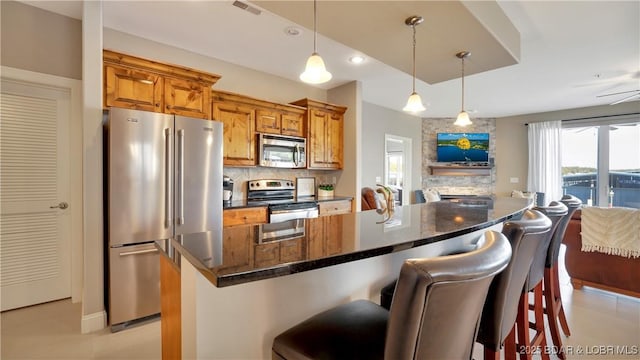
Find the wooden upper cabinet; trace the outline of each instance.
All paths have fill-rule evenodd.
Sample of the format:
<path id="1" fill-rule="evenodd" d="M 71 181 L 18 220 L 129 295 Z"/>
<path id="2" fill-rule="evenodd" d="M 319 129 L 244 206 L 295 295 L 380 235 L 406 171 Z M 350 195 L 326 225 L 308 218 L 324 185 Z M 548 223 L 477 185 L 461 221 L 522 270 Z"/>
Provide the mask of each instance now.
<path id="1" fill-rule="evenodd" d="M 190 117 L 207 119 L 211 118 L 210 113 L 210 87 L 205 84 L 198 82 L 181 79 L 166 78 L 164 91 L 165 99 L 165 113 L 169 113 L 179 115 Z"/>
<path id="2" fill-rule="evenodd" d="M 309 155 L 308 168 L 313 169 L 343 169 L 343 141 L 344 131 L 343 127 L 344 115 L 347 109 L 346 107 L 320 102 L 308 99 L 302 99 L 292 103 L 294 105 L 306 107 L 307 109 L 308 130 L 307 137 L 307 152 Z"/>
<path id="3" fill-rule="evenodd" d="M 304 128 L 304 114 L 283 113 L 281 117 L 281 134 L 291 136 L 305 137 Z"/>
<path id="4" fill-rule="evenodd" d="M 309 155 L 309 168 L 324 168 L 328 167 L 327 156 L 328 151 L 327 147 L 328 141 L 327 131 L 328 121 L 328 114 L 324 111 L 310 109 L 308 147 L 307 151 Z"/>
<path id="5" fill-rule="evenodd" d="M 281 123 L 282 115 L 278 111 L 263 109 L 257 109 L 256 112 L 256 131 L 265 133 L 280 134 L 281 132 Z"/>
<path id="6" fill-rule="evenodd" d="M 216 83 L 220 76 L 195 70 L 180 66 L 166 64 L 103 49 L 104 73 L 104 107 L 121 107 L 147 111 L 160 112 L 207 119 L 211 119 L 210 94 L 211 86 Z"/>
<path id="7" fill-rule="evenodd" d="M 162 112 L 163 102 L 162 96 L 164 79 L 159 75 L 133 69 L 115 66 L 105 65 L 105 106 L 110 107 L 116 107 L 134 109 L 155 112 Z"/>
<path id="8" fill-rule="evenodd" d="M 255 112 L 252 108 L 239 104 L 213 102 L 213 119 L 223 123 L 223 143 L 224 165 L 237 166 L 252 166 L 256 165 L 256 146 L 255 125 Z"/>

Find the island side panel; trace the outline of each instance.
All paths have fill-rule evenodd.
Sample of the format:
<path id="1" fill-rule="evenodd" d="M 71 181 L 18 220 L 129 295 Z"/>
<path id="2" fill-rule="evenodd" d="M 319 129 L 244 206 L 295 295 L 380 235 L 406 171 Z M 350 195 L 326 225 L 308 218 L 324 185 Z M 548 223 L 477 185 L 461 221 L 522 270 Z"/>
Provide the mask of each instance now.
<path id="1" fill-rule="evenodd" d="M 396 277 L 404 259 L 410 258 L 439 256 L 454 244 L 468 244 L 483 233 L 485 229 L 464 236 L 408 250 L 291 275 L 220 288 L 215 287 L 187 261 L 182 261 L 183 305 L 183 359 L 231 359 L 270 359 L 273 338 L 283 331 L 312 315 L 337 305 L 358 299 L 370 299 L 378 304 L 380 289 Z"/>

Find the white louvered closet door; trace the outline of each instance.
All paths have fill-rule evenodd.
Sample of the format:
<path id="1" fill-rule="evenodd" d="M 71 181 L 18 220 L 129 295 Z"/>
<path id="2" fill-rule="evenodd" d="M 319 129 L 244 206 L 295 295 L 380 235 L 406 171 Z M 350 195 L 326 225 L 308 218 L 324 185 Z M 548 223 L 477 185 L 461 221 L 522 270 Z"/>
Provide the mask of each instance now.
<path id="1" fill-rule="evenodd" d="M 70 95 L 68 90 L 2 79 L 0 83 L 0 232 L 0 307 L 2 311 L 69 297 L 71 293 L 70 258 L 70 215 L 61 203 L 68 201 L 69 167 L 68 127 L 70 114 Z"/>

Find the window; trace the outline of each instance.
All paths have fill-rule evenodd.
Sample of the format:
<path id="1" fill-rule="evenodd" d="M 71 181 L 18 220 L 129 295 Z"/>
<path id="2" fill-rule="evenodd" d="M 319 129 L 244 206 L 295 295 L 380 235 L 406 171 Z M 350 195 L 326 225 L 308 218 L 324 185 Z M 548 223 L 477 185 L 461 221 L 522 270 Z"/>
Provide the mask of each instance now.
<path id="1" fill-rule="evenodd" d="M 581 124 L 577 122 L 567 125 L 563 123 L 562 142 L 562 157 L 563 193 L 576 196 L 582 200 L 584 204 L 598 206 L 615 206 L 640 208 L 640 121 L 609 122 L 600 124 L 596 123 Z"/>

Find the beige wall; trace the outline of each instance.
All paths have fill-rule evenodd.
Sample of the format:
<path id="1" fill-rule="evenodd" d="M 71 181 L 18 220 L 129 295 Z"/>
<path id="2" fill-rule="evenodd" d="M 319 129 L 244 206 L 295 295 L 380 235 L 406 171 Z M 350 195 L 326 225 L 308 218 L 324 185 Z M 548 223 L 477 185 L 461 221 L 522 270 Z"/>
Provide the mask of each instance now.
<path id="1" fill-rule="evenodd" d="M 634 101 L 611 106 L 607 105 L 565 110 L 508 117 L 496 119 L 496 195 L 506 195 L 515 189 L 526 190 L 528 166 L 528 144 L 526 123 L 559 120 L 565 120 L 625 114 L 640 113 L 640 101 Z M 514 183 L 510 182 L 510 178 L 517 178 L 520 182 Z"/>
<path id="2" fill-rule="evenodd" d="M 81 21 L 49 12 L 17 2 L 0 0 L 1 14 L 0 24 L 1 41 L 0 63 L 5 66 L 74 79 L 82 79 L 82 52 L 82 34 Z"/>
<path id="3" fill-rule="evenodd" d="M 419 189 L 421 185 L 422 134 L 422 119 L 405 113 L 392 110 L 373 104 L 364 102 L 362 112 L 362 142 L 361 151 L 362 155 L 361 162 L 361 187 L 376 187 L 376 177 L 384 178 L 385 134 L 394 135 L 412 139 L 411 189 L 407 190 Z"/>
<path id="4" fill-rule="evenodd" d="M 356 196 L 359 192 L 361 178 L 359 145 L 361 140 L 360 127 L 362 116 L 361 83 L 354 81 L 329 90 L 327 102 L 337 104 L 348 107 L 344 117 L 343 127 L 344 131 L 343 152 L 343 170 L 337 172 L 336 193 L 340 195 L 349 196 L 353 196 L 355 201 L 353 205 L 355 209 L 359 209 L 360 196 Z"/>

